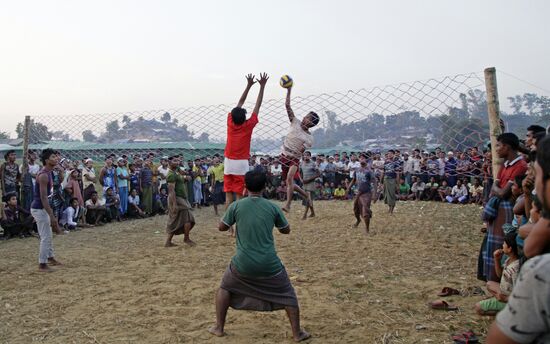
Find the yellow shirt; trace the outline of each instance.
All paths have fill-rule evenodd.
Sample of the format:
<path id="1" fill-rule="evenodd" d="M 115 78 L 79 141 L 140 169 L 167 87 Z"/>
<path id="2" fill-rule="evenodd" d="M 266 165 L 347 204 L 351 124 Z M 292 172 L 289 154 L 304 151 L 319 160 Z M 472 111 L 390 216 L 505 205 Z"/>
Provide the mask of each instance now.
<path id="1" fill-rule="evenodd" d="M 346 189 L 340 188 L 336 188 L 334 191 L 334 196 L 339 197 L 341 197 L 345 196 L 346 191 L 344 190 Z"/>
<path id="2" fill-rule="evenodd" d="M 210 175 L 213 175 L 214 177 L 215 182 L 223 182 L 224 176 L 224 167 L 223 163 L 222 163 L 217 166 L 211 166 L 208 171 L 209 176 Z"/>

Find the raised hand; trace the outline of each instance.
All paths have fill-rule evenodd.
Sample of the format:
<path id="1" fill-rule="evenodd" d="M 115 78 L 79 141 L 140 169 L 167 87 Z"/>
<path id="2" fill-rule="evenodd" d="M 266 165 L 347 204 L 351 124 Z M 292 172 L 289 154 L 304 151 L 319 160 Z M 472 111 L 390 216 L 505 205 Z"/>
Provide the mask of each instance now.
<path id="1" fill-rule="evenodd" d="M 268 73 L 260 73 L 260 80 L 256 79 L 257 82 L 259 82 L 260 86 L 265 86 L 269 78 L 267 74 Z"/>
<path id="2" fill-rule="evenodd" d="M 247 81 L 247 84 L 250 88 L 256 81 L 255 80 L 255 75 L 249 74 L 245 76 Z"/>

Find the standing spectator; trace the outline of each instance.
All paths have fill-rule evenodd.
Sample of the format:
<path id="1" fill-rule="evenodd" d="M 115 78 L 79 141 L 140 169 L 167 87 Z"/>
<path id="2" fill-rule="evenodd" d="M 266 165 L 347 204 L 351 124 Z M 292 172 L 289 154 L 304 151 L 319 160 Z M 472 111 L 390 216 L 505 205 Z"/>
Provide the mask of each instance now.
<path id="1" fill-rule="evenodd" d="M 421 164 L 422 160 L 420 154 L 420 150 L 416 148 L 413 152 L 413 154 L 410 158 L 412 162 L 413 168 L 413 175 L 417 176 L 419 180 L 423 180 L 421 178 Z"/>
<path id="2" fill-rule="evenodd" d="M 314 217 L 315 213 L 314 209 L 313 202 L 315 187 L 315 180 L 320 176 L 320 172 L 316 165 L 316 163 L 311 160 L 311 152 L 307 151 L 303 153 L 303 159 L 301 163 L 300 169 L 302 173 L 303 187 L 304 191 L 309 194 L 310 198 L 310 202 L 305 201 L 303 203 L 306 208 L 302 219 L 306 219 L 309 210 L 311 210 L 310 217 Z"/>
<path id="3" fill-rule="evenodd" d="M 336 168 L 335 181 L 336 184 L 343 184 L 343 180 L 344 181 L 346 176 L 345 171 L 346 165 L 341 159 L 339 154 L 335 154 L 334 157 L 334 164 Z"/>
<path id="4" fill-rule="evenodd" d="M 428 174 L 428 178 L 430 178 L 435 177 L 437 182 L 442 182 L 443 179 L 440 178 L 440 172 L 439 174 L 440 169 L 440 165 L 434 152 L 433 152 L 429 154 L 429 158 L 426 161 L 426 169 Z"/>
<path id="5" fill-rule="evenodd" d="M 140 174 L 138 170 L 136 170 L 136 165 L 134 164 L 129 164 L 129 168 L 130 184 L 130 190 L 135 189 L 138 194 L 141 193 L 141 188 L 140 190 L 141 185 L 140 178 Z"/>
<path id="6" fill-rule="evenodd" d="M 84 205 L 84 200 L 82 194 L 80 190 L 80 186 L 78 182 L 78 170 L 74 169 L 74 170 L 69 171 L 68 176 L 69 174 L 69 178 L 65 186 L 66 190 L 68 188 L 72 189 L 72 197 L 77 198 L 79 207 L 83 207 Z"/>
<path id="7" fill-rule="evenodd" d="M 324 172 L 324 180 L 325 182 L 329 182 L 329 184 L 334 184 L 336 179 L 336 167 L 334 163 L 334 158 L 329 156 L 328 161 L 329 162 L 325 165 Z"/>
<path id="8" fill-rule="evenodd" d="M 397 186 L 396 180 L 400 178 L 399 172 L 400 164 L 394 158 L 394 150 L 389 150 L 387 155 L 387 159 L 384 164 L 384 174 L 382 174 L 382 180 L 384 187 L 384 202 L 388 205 L 390 214 L 393 214 L 396 202 Z"/>
<path id="9" fill-rule="evenodd" d="M 213 157 L 213 165 L 209 168 L 208 173 L 211 179 L 211 189 L 213 206 L 214 206 L 215 215 L 219 217 L 218 206 L 225 203 L 224 195 L 225 197 L 224 188 L 224 164 L 220 162 L 218 157 Z"/>
<path id="10" fill-rule="evenodd" d="M 496 273 L 493 252 L 501 247 L 504 239 L 503 224 L 512 223 L 513 217 L 513 205 L 510 199 L 512 185 L 516 176 L 520 176 L 525 174 L 527 170 L 527 165 L 520 154 L 518 156 L 519 142 L 518 137 L 512 133 L 505 133 L 498 136 L 496 150 L 500 158 L 505 160 L 504 164 L 501 168 L 492 189 L 492 194 L 496 198 L 495 202 L 490 202 L 493 206 L 486 205 L 485 210 L 485 214 L 494 214 L 494 218 L 486 216 L 485 219 L 488 223 L 486 239 L 482 245 L 481 252 L 482 258 L 478 267 L 479 275 L 478 277 L 487 281 L 499 281 L 499 277 Z"/>
<path id="11" fill-rule="evenodd" d="M 160 165 L 157 170 L 158 174 L 159 188 L 159 193 L 162 188 L 163 188 L 167 189 L 167 185 L 166 180 L 169 170 L 169 165 L 168 156 L 163 156 L 160 161 Z"/>
<path id="12" fill-rule="evenodd" d="M 19 201 L 19 186 L 21 175 L 19 167 L 16 161 L 17 156 L 14 150 L 10 150 L 4 155 L 5 161 L 0 167 L 0 180 L 2 195 L 5 195 L 9 193 L 16 193 L 18 199 Z"/>
<path id="13" fill-rule="evenodd" d="M 203 200 L 202 189 L 202 169 L 200 165 L 200 159 L 195 159 L 194 164 L 192 168 L 193 188 L 193 207 L 200 208 Z"/>
<path id="14" fill-rule="evenodd" d="M 455 185 L 451 185 L 450 181 L 446 178 L 447 171 L 446 168 L 446 164 L 445 153 L 443 152 L 439 152 L 437 162 L 438 166 L 438 170 L 439 180 L 446 180 L 451 187 Z M 455 181 L 456 184 L 456 180 L 452 180 Z M 453 152 L 448 152 L 451 153 Z M 451 155 L 453 154 L 448 154 Z"/>
<path id="15" fill-rule="evenodd" d="M 126 216 L 128 207 L 129 186 L 130 178 L 131 180 L 130 174 L 126 166 L 126 161 L 122 158 L 117 159 L 118 165 L 116 170 L 117 182 L 119 199 L 120 213 L 121 216 Z"/>
<path id="16" fill-rule="evenodd" d="M 466 155 L 466 153 L 462 152 L 459 155 L 458 161 L 457 159 L 456 162 L 456 177 L 459 179 L 463 180 L 471 175 L 471 164 L 470 160 Z"/>
<path id="17" fill-rule="evenodd" d="M 95 169 L 93 165 L 93 159 L 85 159 L 82 172 L 83 186 L 83 197 L 85 202 L 91 198 L 91 193 L 96 191 L 95 186 L 97 179 Z"/>
<path id="18" fill-rule="evenodd" d="M 349 171 L 349 177 L 351 181 L 354 177 L 355 170 L 361 167 L 361 165 L 357 158 L 356 154 L 351 154 L 350 158 L 350 162 L 348 163 L 347 168 L 346 170 Z"/>
<path id="19" fill-rule="evenodd" d="M 113 165 L 113 160 L 109 155 L 105 160 L 105 165 L 100 172 L 99 180 L 103 188 L 103 194 L 105 194 L 106 189 L 110 187 L 115 189 L 117 188 L 116 179 L 116 169 Z"/>
<path id="20" fill-rule="evenodd" d="M 24 209 L 28 212 L 30 212 L 30 208 L 33 198 L 33 193 L 36 182 L 36 176 L 40 169 L 40 165 L 36 163 L 36 153 L 32 150 L 28 150 L 27 155 L 27 170 L 23 172 L 23 164 L 20 168 L 20 172 L 24 177 L 22 182 L 23 186 L 23 192 L 21 196 L 21 204 Z"/>
<path id="21" fill-rule="evenodd" d="M 146 159 L 143 167 L 140 172 L 140 174 L 141 204 L 145 213 L 149 216 L 153 214 L 153 208 L 152 210 L 153 200 L 153 195 L 152 191 L 153 185 L 153 172 L 151 168 L 151 160 Z"/>
<path id="22" fill-rule="evenodd" d="M 53 213 L 57 220 L 61 218 L 63 213 L 65 200 L 64 193 L 64 181 L 67 174 L 63 164 L 59 163 L 52 169 L 53 193 L 51 196 L 51 206 Z M 60 160 L 60 156 L 59 152 L 56 152 L 56 158 Z"/>
<path id="23" fill-rule="evenodd" d="M 408 185 L 411 185 L 413 172 L 414 172 L 414 163 L 413 159 L 410 158 L 408 153 L 404 151 L 403 156 L 403 174 L 405 181 Z"/>
<path id="24" fill-rule="evenodd" d="M 483 204 L 487 203 L 490 195 L 493 184 L 492 161 L 492 154 L 490 148 L 484 152 L 484 157 L 482 166 L 483 180 L 483 189 L 484 187 L 483 196 Z"/>

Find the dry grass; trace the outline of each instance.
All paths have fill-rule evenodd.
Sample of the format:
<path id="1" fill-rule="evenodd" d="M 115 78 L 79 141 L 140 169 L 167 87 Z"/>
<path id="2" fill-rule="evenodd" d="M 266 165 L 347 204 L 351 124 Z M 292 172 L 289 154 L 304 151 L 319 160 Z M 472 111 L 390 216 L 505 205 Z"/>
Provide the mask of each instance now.
<path id="1" fill-rule="evenodd" d="M 165 217 L 112 225 L 55 237 L 54 243 L 57 255 L 66 265 L 50 275 L 36 272 L 38 243 L 36 239 L 16 239 L 0 243 L 0 343 L 172 343 L 195 342 L 230 343 L 277 343 L 290 340 L 290 329 L 284 312 L 264 313 L 228 311 L 227 338 L 214 338 L 205 331 L 215 318 L 213 299 L 223 272 L 234 251 L 234 244 L 225 234 L 217 232 L 212 207 L 195 211 L 198 224 L 192 235 L 198 246 L 163 249 Z M 484 335 L 490 321 L 476 316 L 471 308 L 480 296 L 451 297 L 449 301 L 460 306 L 459 312 L 432 311 L 426 306 L 443 286 L 451 286 L 458 289 L 483 285 L 475 279 L 478 249 L 481 240 L 477 207 L 427 203 L 398 203 L 395 216 L 388 216 L 383 203 L 374 205 L 373 233 L 366 238 L 359 229 L 352 229 L 351 202 L 318 202 L 318 218 L 300 221 L 301 211 L 296 203 L 290 219 L 293 229 L 291 235 L 276 234 L 277 248 L 297 291 L 302 310 L 302 323 L 313 336 L 312 343 L 451 343 L 450 334 L 468 329 Z"/>

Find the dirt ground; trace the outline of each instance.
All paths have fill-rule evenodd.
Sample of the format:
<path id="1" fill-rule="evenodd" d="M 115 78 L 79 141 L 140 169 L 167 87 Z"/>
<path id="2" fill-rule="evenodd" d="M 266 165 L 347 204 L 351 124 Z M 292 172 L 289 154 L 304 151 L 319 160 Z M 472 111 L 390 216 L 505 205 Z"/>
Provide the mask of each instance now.
<path id="1" fill-rule="evenodd" d="M 206 330 L 215 320 L 214 295 L 226 267 L 234 251 L 234 242 L 224 233 L 217 232 L 217 221 L 211 207 L 194 211 L 198 225 L 191 235 L 198 245 L 194 247 L 183 246 L 182 237 L 177 237 L 178 247 L 165 249 L 163 245 L 166 216 L 87 229 L 54 238 L 56 257 L 66 264 L 50 275 L 37 272 L 38 239 L 14 239 L 0 243 L 0 343 L 270 343 L 291 342 L 290 328 L 284 312 L 262 313 L 229 310 L 225 338 L 214 338 Z M 463 289 L 484 285 L 475 278 L 479 245 L 482 239 L 479 229 L 479 207 L 428 203 L 398 203 L 394 216 L 389 216 L 383 204 L 375 203 L 371 235 L 365 237 L 361 230 L 350 228 L 353 221 L 351 201 L 317 202 L 318 218 L 301 221 L 302 209 L 296 201 L 289 219 L 293 229 L 290 235 L 275 234 L 278 252 L 295 286 L 301 307 L 303 326 L 314 336 L 307 343 L 452 343 L 450 334 L 470 329 L 483 336 L 492 320 L 476 316 L 471 308 L 482 296 L 454 296 L 447 300 L 461 307 L 457 312 L 433 311 L 426 304 L 438 298 L 437 293 L 445 286 Z"/>

